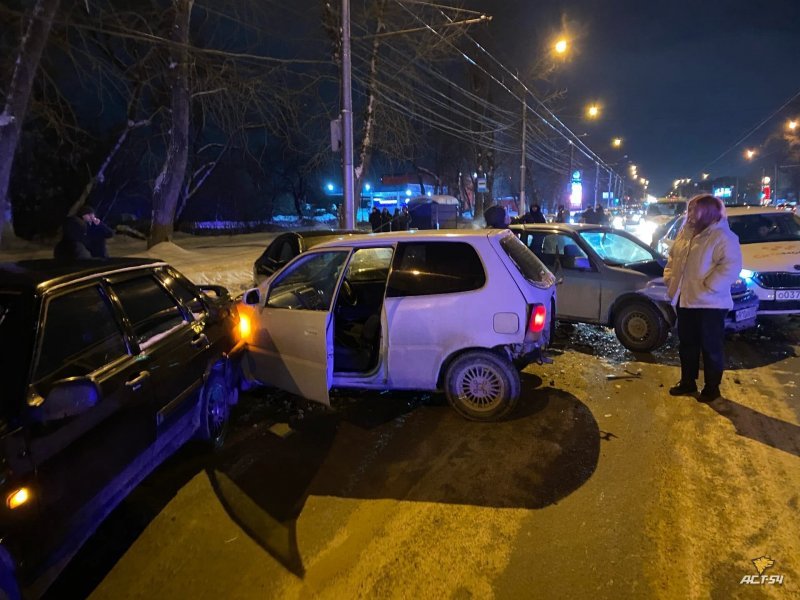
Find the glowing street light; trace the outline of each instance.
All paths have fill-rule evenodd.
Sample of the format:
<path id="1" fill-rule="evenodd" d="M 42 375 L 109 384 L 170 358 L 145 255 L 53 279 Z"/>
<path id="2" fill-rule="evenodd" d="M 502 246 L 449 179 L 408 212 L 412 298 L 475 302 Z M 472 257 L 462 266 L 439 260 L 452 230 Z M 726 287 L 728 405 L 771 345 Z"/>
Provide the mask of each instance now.
<path id="1" fill-rule="evenodd" d="M 559 38 L 554 45 L 554 50 L 557 54 L 562 55 L 566 53 L 569 47 L 568 41 L 564 38 Z"/>
<path id="2" fill-rule="evenodd" d="M 594 119 L 598 117 L 600 113 L 600 107 L 596 104 L 592 104 L 587 107 L 586 112 L 587 118 Z"/>
<path id="3" fill-rule="evenodd" d="M 756 153 L 756 151 L 752 149 L 747 149 L 745 153 L 745 157 L 749 160 L 753 159 Z"/>
<path id="4" fill-rule="evenodd" d="M 796 130 L 798 126 L 798 121 L 796 120 L 790 120 L 787 125 L 788 129 L 792 131 Z"/>
<path id="5" fill-rule="evenodd" d="M 612 146 L 615 148 L 620 148 L 622 145 L 622 139 L 617 137 L 612 140 Z"/>
<path id="6" fill-rule="evenodd" d="M 708 173 L 702 173 L 702 178 L 703 180 L 707 180 L 710 176 L 710 174 Z"/>

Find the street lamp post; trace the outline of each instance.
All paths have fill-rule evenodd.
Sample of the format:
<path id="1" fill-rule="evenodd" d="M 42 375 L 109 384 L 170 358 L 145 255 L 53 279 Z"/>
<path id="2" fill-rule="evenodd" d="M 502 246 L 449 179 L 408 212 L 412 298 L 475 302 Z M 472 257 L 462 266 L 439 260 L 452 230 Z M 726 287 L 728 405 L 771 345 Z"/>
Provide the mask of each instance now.
<path id="1" fill-rule="evenodd" d="M 347 229 L 355 229 L 355 203 L 353 157 L 353 126 L 352 103 L 350 29 L 350 0 L 342 0 L 342 94 L 343 104 L 342 109 L 343 147 L 343 226 Z"/>
<path id="2" fill-rule="evenodd" d="M 526 211 L 525 187 L 526 177 L 526 134 L 527 112 L 527 104 L 524 89 L 523 91 L 522 118 L 521 151 L 520 176 L 520 189 L 518 211 L 518 215 L 521 217 Z"/>

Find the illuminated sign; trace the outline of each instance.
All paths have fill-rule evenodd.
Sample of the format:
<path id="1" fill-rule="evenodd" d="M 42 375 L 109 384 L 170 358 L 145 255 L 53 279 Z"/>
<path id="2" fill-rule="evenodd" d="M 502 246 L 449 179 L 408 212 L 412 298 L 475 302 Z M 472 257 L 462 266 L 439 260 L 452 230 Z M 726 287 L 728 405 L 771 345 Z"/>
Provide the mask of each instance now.
<path id="1" fill-rule="evenodd" d="M 714 188 L 713 193 L 714 196 L 720 198 L 728 198 L 732 197 L 732 187 L 723 187 L 719 188 Z"/>
<path id="2" fill-rule="evenodd" d="M 582 209 L 582 183 L 579 181 L 573 181 L 571 185 L 570 204 L 570 209 Z"/>

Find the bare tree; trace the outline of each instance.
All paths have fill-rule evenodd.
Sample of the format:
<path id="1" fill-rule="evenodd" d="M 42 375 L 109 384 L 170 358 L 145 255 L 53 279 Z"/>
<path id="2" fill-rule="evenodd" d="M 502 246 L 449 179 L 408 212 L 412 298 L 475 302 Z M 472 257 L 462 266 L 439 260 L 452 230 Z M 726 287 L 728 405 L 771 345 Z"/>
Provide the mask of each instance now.
<path id="1" fill-rule="evenodd" d="M 37 0 L 33 8 L 25 18 L 24 29 L 16 59 L 12 76 L 7 90 L 4 109 L 0 117 L 0 244 L 13 234 L 13 224 L 8 192 L 11 171 L 22 127 L 26 114 L 36 72 L 51 29 L 54 17 L 59 7 L 59 0 Z"/>

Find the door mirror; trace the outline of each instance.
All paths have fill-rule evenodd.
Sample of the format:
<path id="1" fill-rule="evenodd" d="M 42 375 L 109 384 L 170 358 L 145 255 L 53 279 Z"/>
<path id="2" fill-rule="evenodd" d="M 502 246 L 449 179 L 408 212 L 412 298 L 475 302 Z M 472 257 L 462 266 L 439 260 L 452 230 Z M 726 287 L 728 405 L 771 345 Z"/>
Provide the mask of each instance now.
<path id="1" fill-rule="evenodd" d="M 41 422 L 50 422 L 81 414 L 96 406 L 100 398 L 100 391 L 96 383 L 88 377 L 65 379 L 56 383 L 47 395 L 41 405 L 31 409 L 34 421 Z"/>
<path id="2" fill-rule="evenodd" d="M 246 291 L 243 297 L 243 301 L 245 305 L 252 306 L 260 306 L 262 301 L 261 294 L 259 288 L 253 288 Z"/>
<path id="3" fill-rule="evenodd" d="M 591 270 L 592 268 L 589 258 L 585 257 L 575 257 L 574 262 L 574 268 L 577 270 Z"/>
<path id="4" fill-rule="evenodd" d="M 220 285 L 205 284 L 197 286 L 204 293 L 209 294 L 209 292 L 214 293 L 212 294 L 221 299 L 226 299 L 230 298 L 230 295 L 228 289 Z"/>

